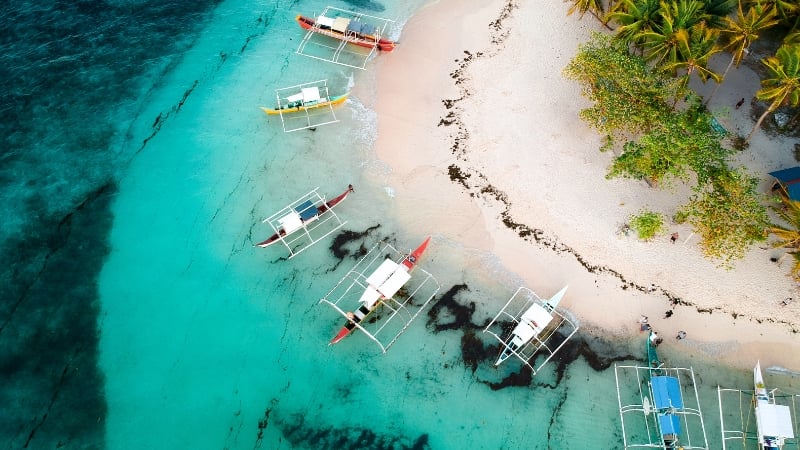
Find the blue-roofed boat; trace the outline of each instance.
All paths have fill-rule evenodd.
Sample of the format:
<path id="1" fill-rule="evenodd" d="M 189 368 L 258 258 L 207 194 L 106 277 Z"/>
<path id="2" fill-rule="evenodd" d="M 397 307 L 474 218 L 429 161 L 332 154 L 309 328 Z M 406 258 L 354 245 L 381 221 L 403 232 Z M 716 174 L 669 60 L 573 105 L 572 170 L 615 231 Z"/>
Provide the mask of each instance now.
<path id="1" fill-rule="evenodd" d="M 333 213 L 333 209 L 348 197 L 350 193 L 354 192 L 352 184 L 340 195 L 328 201 L 318 194 L 315 189 L 263 221 L 270 224 L 274 232 L 272 236 L 254 245 L 265 248 L 282 241 L 289 250 L 291 258 L 307 247 L 341 227 L 344 223 Z M 327 220 L 320 220 L 325 214 L 333 217 L 337 223 L 332 229 L 326 229 L 320 235 L 318 228 Z M 288 239 L 294 235 L 300 235 L 295 239 Z"/>
<path id="2" fill-rule="evenodd" d="M 652 330 L 646 341 L 646 347 L 648 363 L 646 367 L 638 366 L 614 365 L 624 444 L 624 449 L 647 448 L 659 448 L 667 450 L 709 449 L 694 374 L 692 368 L 680 368 L 668 367 L 660 360 L 656 348 L 660 339 Z"/>

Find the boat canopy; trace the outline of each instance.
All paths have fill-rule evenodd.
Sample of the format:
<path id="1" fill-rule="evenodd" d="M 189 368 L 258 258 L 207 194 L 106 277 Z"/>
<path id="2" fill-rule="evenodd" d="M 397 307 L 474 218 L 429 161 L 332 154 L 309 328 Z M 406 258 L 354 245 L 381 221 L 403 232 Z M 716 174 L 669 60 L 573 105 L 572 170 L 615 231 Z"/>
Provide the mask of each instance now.
<path id="1" fill-rule="evenodd" d="M 335 31 L 343 33 L 347 30 L 348 26 L 352 19 L 341 17 L 335 18 L 332 26 L 330 27 Z"/>
<path id="2" fill-rule="evenodd" d="M 330 28 L 332 27 L 334 23 L 334 19 L 323 15 L 321 15 L 317 18 L 317 22 L 320 26 L 324 26 Z"/>
<path id="3" fill-rule="evenodd" d="M 385 259 L 381 264 L 372 274 L 367 277 L 366 282 L 370 285 L 376 287 L 376 288 L 382 285 L 391 275 L 397 268 L 398 264 L 393 261 L 389 259 Z"/>
<path id="4" fill-rule="evenodd" d="M 303 223 L 300 216 L 297 212 L 293 211 L 292 212 L 281 218 L 278 221 L 280 224 L 286 235 L 288 235 L 303 227 Z"/>
<path id="5" fill-rule="evenodd" d="M 359 300 L 366 307 L 371 309 L 378 301 L 382 295 L 377 289 L 372 286 L 367 286 L 364 292 L 361 296 Z"/>
<path id="6" fill-rule="evenodd" d="M 389 278 L 385 283 L 383 283 L 379 289 L 385 297 L 393 297 L 403 286 L 410 278 L 411 276 L 407 271 L 403 270 L 396 270 Z"/>
<path id="7" fill-rule="evenodd" d="M 303 221 L 308 221 L 312 219 L 317 216 L 318 212 L 317 207 L 311 200 L 308 200 L 303 203 L 295 208 L 295 210 Z"/>
<path id="8" fill-rule="evenodd" d="M 680 410 L 684 407 L 678 379 L 674 377 L 664 376 L 651 377 L 651 383 L 653 391 L 655 409 L 675 408 Z"/>
<path id="9" fill-rule="evenodd" d="M 790 438 L 794 437 L 793 426 L 789 407 L 784 405 L 770 404 L 762 404 L 757 405 L 755 409 L 757 422 L 759 433 L 764 436 Z"/>
<path id="10" fill-rule="evenodd" d="M 659 423 L 662 435 L 663 436 L 667 436 L 671 435 L 675 437 L 680 434 L 681 431 L 680 420 L 678 416 L 673 414 L 664 414 L 659 416 Z"/>
<path id="11" fill-rule="evenodd" d="M 376 27 L 370 24 L 358 21 L 351 21 L 347 27 L 347 31 L 353 33 L 370 36 L 375 34 L 376 30 Z"/>
<path id="12" fill-rule="evenodd" d="M 320 100 L 321 98 L 320 92 L 317 86 L 310 87 L 304 88 L 303 87 L 302 92 L 303 100 L 304 104 L 311 102 L 315 102 Z"/>
<path id="13" fill-rule="evenodd" d="M 549 324 L 553 317 L 546 309 L 539 304 L 533 304 L 523 315 L 520 325 L 524 324 L 528 326 L 533 334 L 538 334 Z M 529 339 L 534 336 L 530 336 Z"/>

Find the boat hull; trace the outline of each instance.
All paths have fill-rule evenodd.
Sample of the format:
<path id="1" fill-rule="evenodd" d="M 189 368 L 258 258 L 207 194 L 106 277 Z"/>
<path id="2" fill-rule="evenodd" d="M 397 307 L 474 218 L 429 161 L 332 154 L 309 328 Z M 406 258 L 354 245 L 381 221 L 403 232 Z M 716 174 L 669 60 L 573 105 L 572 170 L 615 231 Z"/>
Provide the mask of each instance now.
<path id="1" fill-rule="evenodd" d="M 333 199 L 318 206 L 317 207 L 317 218 L 329 211 L 348 197 L 347 196 L 354 191 L 352 185 L 349 185 L 346 191 Z M 279 231 L 268 238 L 254 245 L 263 248 L 268 247 L 280 241 L 280 238 L 287 236 L 285 230 L 281 229 Z"/>
<path id="2" fill-rule="evenodd" d="M 329 28 L 320 26 L 316 26 L 316 20 L 301 15 L 297 15 L 296 20 L 303 29 L 311 31 L 356 45 L 365 48 L 376 48 L 381 51 L 386 52 L 391 52 L 394 48 L 396 43 L 390 40 L 383 38 L 376 38 L 376 36 L 357 33 L 353 33 L 345 34 Z"/>
<path id="3" fill-rule="evenodd" d="M 339 96 L 334 96 L 328 101 L 306 106 L 288 107 L 269 109 L 271 108 L 261 107 L 261 110 L 268 115 L 286 114 L 307 111 L 328 106 L 336 106 L 342 104 L 348 97 L 349 93 L 346 93 Z"/>

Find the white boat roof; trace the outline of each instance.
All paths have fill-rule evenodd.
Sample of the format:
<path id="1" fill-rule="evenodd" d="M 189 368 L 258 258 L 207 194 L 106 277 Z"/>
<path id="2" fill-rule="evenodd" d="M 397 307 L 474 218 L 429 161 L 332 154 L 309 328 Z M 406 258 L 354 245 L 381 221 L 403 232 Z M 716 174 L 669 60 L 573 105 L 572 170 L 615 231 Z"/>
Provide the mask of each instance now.
<path id="1" fill-rule="evenodd" d="M 378 290 L 371 286 L 368 286 L 362 294 L 359 301 L 367 307 L 371 309 L 380 298 L 382 294 Z"/>
<path id="2" fill-rule="evenodd" d="M 348 26 L 350 22 L 350 18 L 338 17 L 336 18 L 335 18 L 333 23 L 331 26 L 332 29 L 339 32 L 344 33 L 347 29 Z"/>
<path id="3" fill-rule="evenodd" d="M 285 216 L 281 217 L 278 221 L 283 229 L 287 235 L 297 230 L 303 226 L 303 223 L 298 212 L 293 211 Z"/>
<path id="4" fill-rule="evenodd" d="M 317 23 L 322 26 L 332 27 L 334 23 L 334 19 L 323 15 L 320 15 L 317 19 Z"/>
<path id="5" fill-rule="evenodd" d="M 397 268 L 398 264 L 393 261 L 389 259 L 385 259 L 381 265 L 366 279 L 367 283 L 372 286 L 376 288 L 380 287 L 392 274 Z"/>
<path id="6" fill-rule="evenodd" d="M 290 102 L 297 102 L 303 100 L 304 96 L 303 97 L 303 93 L 297 93 L 299 94 L 294 94 L 287 97 L 287 101 Z"/>
<path id="7" fill-rule="evenodd" d="M 380 292 L 386 297 L 389 298 L 393 297 L 400 288 L 410 279 L 411 275 L 406 271 L 399 268 L 379 287 Z"/>
<path id="8" fill-rule="evenodd" d="M 318 86 L 317 88 L 315 85 L 314 87 L 302 88 L 302 95 L 304 102 L 317 101 L 321 98 Z"/>
<path id="9" fill-rule="evenodd" d="M 757 404 L 755 409 L 759 433 L 763 436 L 790 438 L 794 437 L 793 426 L 789 407 L 784 405 L 766 404 Z"/>
<path id="10" fill-rule="evenodd" d="M 539 304 L 533 304 L 522 316 L 519 323 L 515 328 L 512 333 L 514 337 L 513 339 L 515 343 L 521 346 L 528 342 L 535 336 L 542 332 L 545 327 L 549 324 L 552 319 L 552 315 L 548 312 Z"/>

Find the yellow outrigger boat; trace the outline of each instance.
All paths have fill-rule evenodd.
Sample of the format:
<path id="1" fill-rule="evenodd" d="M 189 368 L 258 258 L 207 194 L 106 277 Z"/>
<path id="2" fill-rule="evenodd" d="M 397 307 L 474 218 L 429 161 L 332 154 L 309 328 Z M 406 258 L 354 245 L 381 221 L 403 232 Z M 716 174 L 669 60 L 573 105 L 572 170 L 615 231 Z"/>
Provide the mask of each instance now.
<path id="1" fill-rule="evenodd" d="M 280 103 L 274 108 L 260 107 L 267 115 L 274 115 L 304 111 L 327 106 L 335 106 L 344 102 L 350 93 L 346 93 L 338 96 L 322 97 L 318 87 L 313 87 L 303 88 L 300 93 L 289 96 L 285 99 L 287 103 Z"/>

